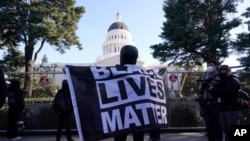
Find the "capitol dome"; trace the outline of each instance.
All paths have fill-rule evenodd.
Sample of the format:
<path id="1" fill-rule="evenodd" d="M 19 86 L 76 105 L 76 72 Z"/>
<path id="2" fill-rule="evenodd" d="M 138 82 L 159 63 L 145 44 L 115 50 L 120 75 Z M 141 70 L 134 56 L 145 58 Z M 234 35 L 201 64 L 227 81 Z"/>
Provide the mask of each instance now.
<path id="1" fill-rule="evenodd" d="M 109 27 L 108 32 L 115 29 L 121 29 L 129 31 L 127 25 L 125 23 L 118 21 L 114 23 Z"/>
<path id="2" fill-rule="evenodd" d="M 119 11 L 116 15 L 116 21 L 111 24 L 108 29 L 106 36 L 106 38 L 102 46 L 102 52 L 103 52 L 102 56 L 97 57 L 97 60 L 95 64 L 101 66 L 105 66 L 116 65 L 120 63 L 120 52 L 121 48 L 125 45 L 131 45 L 136 46 L 132 39 L 132 37 L 128 29 L 128 26 L 124 23 L 121 21 L 121 17 L 119 13 Z M 137 60 L 137 65 L 141 65 L 144 64 L 144 63 L 139 56 Z"/>

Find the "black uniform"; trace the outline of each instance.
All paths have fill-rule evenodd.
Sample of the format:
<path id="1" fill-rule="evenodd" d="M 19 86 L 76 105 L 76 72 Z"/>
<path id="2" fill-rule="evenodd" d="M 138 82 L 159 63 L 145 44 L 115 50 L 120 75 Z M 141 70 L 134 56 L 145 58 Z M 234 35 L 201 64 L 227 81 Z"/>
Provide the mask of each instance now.
<path id="1" fill-rule="evenodd" d="M 230 125 L 238 125 L 240 124 L 241 110 L 240 105 L 238 101 L 238 90 L 239 90 L 241 85 L 240 84 L 239 80 L 232 75 L 231 75 L 225 78 L 217 85 L 210 90 L 211 94 L 215 97 L 220 97 L 221 99 L 221 111 L 220 118 L 223 131 L 225 135 L 225 141 L 229 141 L 230 139 L 230 129 L 229 131 Z"/>
<path id="2" fill-rule="evenodd" d="M 217 85 L 210 91 L 213 96 L 216 97 L 220 97 L 221 99 L 221 104 L 222 112 L 231 111 L 238 111 L 240 110 L 240 106 L 238 100 L 237 101 L 238 95 L 238 90 L 240 89 L 241 85 L 239 81 L 235 76 L 231 75 L 229 77 L 222 81 Z"/>
<path id="3" fill-rule="evenodd" d="M 207 136 L 209 141 L 222 141 L 223 137 L 222 129 L 220 121 L 220 113 L 221 109 L 220 100 L 219 98 L 214 98 L 212 95 L 212 93 L 207 91 L 206 89 L 207 85 L 212 84 L 214 85 L 219 82 L 220 79 L 219 78 L 217 74 L 216 73 L 210 76 L 206 75 L 204 77 L 205 82 L 204 80 L 203 84 L 206 84 L 201 87 L 201 99 L 202 103 L 201 107 L 206 126 Z"/>

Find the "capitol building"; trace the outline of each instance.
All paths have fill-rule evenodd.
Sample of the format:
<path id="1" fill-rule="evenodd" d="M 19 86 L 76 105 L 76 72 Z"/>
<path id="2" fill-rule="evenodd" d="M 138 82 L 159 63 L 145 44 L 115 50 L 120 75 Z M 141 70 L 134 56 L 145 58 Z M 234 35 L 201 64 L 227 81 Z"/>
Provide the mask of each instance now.
<path id="1" fill-rule="evenodd" d="M 102 45 L 102 55 L 97 57 L 96 61 L 92 63 L 72 63 L 68 64 L 62 63 L 56 63 L 56 67 L 52 69 L 56 72 L 62 72 L 62 70 L 65 66 L 65 65 L 86 66 L 113 66 L 119 64 L 120 64 L 120 52 L 121 48 L 125 45 L 134 45 L 136 48 L 136 45 L 133 40 L 130 32 L 128 26 L 124 23 L 123 23 L 120 15 L 119 12 L 116 14 L 115 21 L 108 28 L 105 40 Z M 174 66 L 170 66 L 163 64 L 146 64 L 140 56 L 139 55 L 136 65 L 137 65 L 145 67 L 147 69 L 163 68 L 165 67 L 166 68 L 168 72 L 176 72 L 176 67 Z M 61 74 L 59 75 L 53 76 L 54 80 L 57 85 L 61 85 L 62 80 L 66 78 L 65 74 Z M 178 82 L 172 83 L 168 83 L 169 87 L 169 88 L 177 90 L 180 85 L 180 81 Z M 52 62 L 48 63 L 46 56 L 47 55 L 44 55 L 41 66 L 49 66 L 51 67 Z M 181 75 L 176 74 L 177 78 L 177 79 L 181 80 Z M 174 74 L 170 73 L 165 77 L 171 77 L 169 76 Z M 177 68 L 181 71 L 184 71 L 179 68 Z"/>

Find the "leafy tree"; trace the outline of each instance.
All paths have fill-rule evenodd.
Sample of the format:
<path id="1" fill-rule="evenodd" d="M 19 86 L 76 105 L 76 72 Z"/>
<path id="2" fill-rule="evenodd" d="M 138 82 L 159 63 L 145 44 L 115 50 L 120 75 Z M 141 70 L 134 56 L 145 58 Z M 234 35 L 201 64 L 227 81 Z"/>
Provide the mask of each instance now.
<path id="1" fill-rule="evenodd" d="M 25 76 L 24 88 L 30 98 L 31 94 L 33 80 L 32 77 L 33 65 L 36 60 L 39 53 L 44 46 L 45 42 L 56 48 L 59 52 L 64 53 L 65 49 L 69 49 L 73 46 L 75 46 L 79 49 L 82 49 L 82 45 L 79 41 L 75 31 L 77 30 L 77 23 L 80 19 L 85 10 L 83 6 L 75 7 L 75 0 L 0 0 L 0 42 L 1 46 L 12 46 L 23 45 L 24 49 L 25 60 L 25 72 L 29 72 Z M 38 50 L 35 52 L 35 46 L 38 46 Z"/>
<path id="2" fill-rule="evenodd" d="M 249 72 L 250 68 L 250 8 L 249 6 L 246 10 L 246 12 L 241 15 L 243 16 L 248 20 L 244 23 L 248 26 L 248 32 L 244 32 L 237 35 L 237 39 L 234 43 L 236 50 L 237 50 L 241 53 L 247 54 L 246 55 L 246 56 L 239 58 L 239 60 L 243 67 L 244 66 Z"/>
<path id="3" fill-rule="evenodd" d="M 24 66 L 24 57 L 23 53 L 19 50 L 14 48 L 9 48 L 6 53 L 5 51 L 3 54 L 3 58 L 4 59 L 0 60 L 0 66 L 5 69 L 3 70 L 7 72 L 12 72 L 21 71 L 21 70 Z"/>
<path id="4" fill-rule="evenodd" d="M 184 64 L 188 66 L 197 65 L 201 65 L 205 61 L 207 61 L 211 59 L 215 59 L 221 62 L 230 54 L 230 50 L 232 47 L 230 40 L 230 35 L 229 31 L 234 28 L 241 24 L 241 20 L 238 18 L 230 19 L 232 20 L 227 19 L 227 13 L 236 13 L 237 0 L 231 1 L 233 0 L 167 0 L 169 1 L 164 1 L 163 8 L 165 15 L 166 20 L 163 24 L 163 32 L 159 35 L 163 39 L 163 43 L 149 46 L 153 50 L 152 54 L 154 58 L 158 59 L 163 62 L 170 61 L 170 64 L 174 63 L 177 64 Z"/>
<path id="5" fill-rule="evenodd" d="M 24 63 L 24 57 L 23 53 L 19 50 L 15 48 L 10 47 L 7 51 L 3 53 L 3 58 L 4 59 L 0 60 L 0 65 L 4 72 L 8 72 L 7 77 L 6 79 L 9 80 L 13 78 L 18 78 L 20 80 L 24 80 L 24 76 L 14 72 L 19 72 L 23 71 Z"/>

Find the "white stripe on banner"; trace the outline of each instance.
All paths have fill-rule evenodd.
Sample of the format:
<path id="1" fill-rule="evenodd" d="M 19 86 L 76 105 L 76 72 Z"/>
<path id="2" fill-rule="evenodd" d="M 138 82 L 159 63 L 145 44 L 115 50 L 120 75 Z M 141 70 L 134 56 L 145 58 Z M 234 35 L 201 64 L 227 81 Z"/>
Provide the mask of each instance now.
<path id="1" fill-rule="evenodd" d="M 72 81 L 71 76 L 72 75 L 67 75 L 67 78 L 70 90 L 71 97 L 72 103 L 73 108 L 75 117 L 76 123 L 78 129 L 78 133 L 80 141 L 84 141 L 84 138 L 82 133 L 83 133 L 82 131 L 80 119 L 78 110 L 76 100 L 75 94 Z M 68 67 L 63 68 L 65 69 L 66 74 L 70 74 Z"/>

